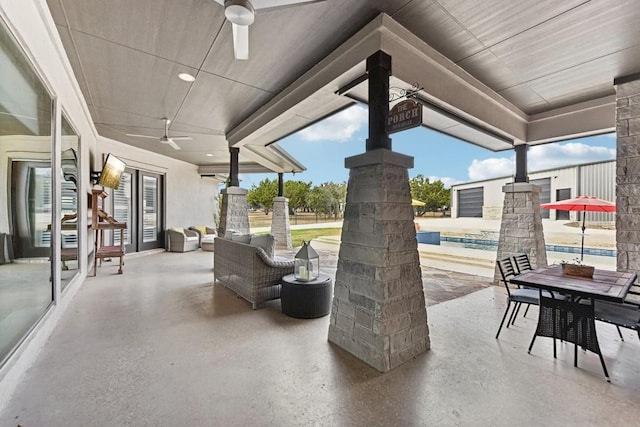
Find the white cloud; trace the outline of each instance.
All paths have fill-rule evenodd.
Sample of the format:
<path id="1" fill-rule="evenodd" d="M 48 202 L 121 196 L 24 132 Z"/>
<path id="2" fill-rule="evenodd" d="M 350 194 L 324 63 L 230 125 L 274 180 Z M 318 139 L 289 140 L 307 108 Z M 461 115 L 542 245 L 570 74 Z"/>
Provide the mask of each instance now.
<path id="1" fill-rule="evenodd" d="M 515 169 L 513 156 L 512 158 L 491 158 L 482 160 L 474 159 L 468 169 L 468 176 L 472 181 L 489 179 L 497 177 L 513 175 Z"/>
<path id="2" fill-rule="evenodd" d="M 532 172 L 557 168 L 565 166 L 586 163 L 615 159 L 616 155 L 615 148 L 599 146 L 591 146 L 577 142 L 557 143 L 534 146 L 530 148 L 527 155 L 528 171 Z M 515 157 L 506 158 L 491 158 L 482 160 L 474 159 L 468 169 L 468 176 L 472 181 L 489 179 L 497 177 L 515 175 Z"/>
<path id="3" fill-rule="evenodd" d="M 338 113 L 299 132 L 300 137 L 304 140 L 311 141 L 348 141 L 368 120 L 368 110 L 360 106 L 353 106 Z"/>
<path id="4" fill-rule="evenodd" d="M 464 182 L 451 177 L 445 177 L 429 176 L 428 179 L 432 182 L 439 180 L 443 182 L 445 188 L 449 188 L 453 185 Z"/>
<path id="5" fill-rule="evenodd" d="M 591 146 L 577 142 L 571 142 L 563 144 L 551 144 L 536 146 L 529 149 L 528 156 L 528 171 L 535 171 L 555 168 L 570 165 L 615 159 L 616 155 L 616 149 L 600 146 Z"/>

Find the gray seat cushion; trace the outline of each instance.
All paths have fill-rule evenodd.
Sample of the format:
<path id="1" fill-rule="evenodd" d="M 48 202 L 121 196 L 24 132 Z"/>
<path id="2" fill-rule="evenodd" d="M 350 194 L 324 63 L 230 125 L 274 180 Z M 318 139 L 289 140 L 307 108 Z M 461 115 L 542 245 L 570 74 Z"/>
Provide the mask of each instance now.
<path id="1" fill-rule="evenodd" d="M 264 235 L 253 235 L 252 234 L 249 245 L 262 248 L 269 257 L 273 258 L 275 249 L 275 240 L 274 236 L 270 234 Z"/>

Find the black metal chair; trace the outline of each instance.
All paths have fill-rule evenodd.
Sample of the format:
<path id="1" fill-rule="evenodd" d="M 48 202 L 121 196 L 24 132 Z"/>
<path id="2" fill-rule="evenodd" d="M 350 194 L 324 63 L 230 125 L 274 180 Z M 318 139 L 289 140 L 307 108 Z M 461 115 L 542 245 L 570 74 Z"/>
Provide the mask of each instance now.
<path id="1" fill-rule="evenodd" d="M 518 254 L 520 255 L 515 255 L 513 258 L 514 263 L 518 274 L 521 274 L 527 271 L 529 271 L 533 270 L 533 268 L 530 262 L 529 258 L 527 254 Z"/>
<path id="2" fill-rule="evenodd" d="M 517 274 L 521 274 L 528 271 L 532 271 L 533 269 L 532 265 L 529 258 L 527 254 L 521 254 L 513 256 L 513 260 L 517 271 Z M 530 307 L 528 304 L 523 315 L 525 318 L 527 314 Z M 516 314 L 517 316 L 517 311 Z M 515 317 L 514 320 L 515 322 Z"/>
<path id="3" fill-rule="evenodd" d="M 616 326 L 619 335 L 622 341 L 624 340 L 620 327 L 635 330 L 640 340 L 640 297 L 640 285 L 634 284 L 628 294 L 624 303 L 617 303 L 599 300 L 595 302 L 594 312 L 594 316 L 596 320 L 612 324 Z"/>
<path id="4" fill-rule="evenodd" d="M 507 305 L 503 317 L 496 335 L 496 339 L 498 338 L 512 302 L 514 303 L 513 309 L 506 327 L 508 328 L 510 323 L 513 325 L 516 316 L 520 306 L 524 303 L 528 306 L 532 304 L 537 305 L 539 304 L 539 294 L 538 290 L 521 288 L 515 289 L 511 289 L 509 281 L 518 274 L 511 257 L 496 261 L 503 283 L 507 292 Z"/>

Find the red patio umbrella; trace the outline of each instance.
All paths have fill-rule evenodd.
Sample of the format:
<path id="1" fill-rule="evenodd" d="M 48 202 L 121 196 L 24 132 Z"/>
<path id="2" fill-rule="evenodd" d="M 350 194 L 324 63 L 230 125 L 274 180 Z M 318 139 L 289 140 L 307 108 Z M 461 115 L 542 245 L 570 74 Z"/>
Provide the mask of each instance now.
<path id="1" fill-rule="evenodd" d="M 578 197 L 550 203 L 541 204 L 541 208 L 571 211 L 583 211 L 582 231 L 581 260 L 583 260 L 584 242 L 585 222 L 586 212 L 616 212 L 616 207 L 615 203 L 597 198 L 593 196 L 578 196 Z"/>

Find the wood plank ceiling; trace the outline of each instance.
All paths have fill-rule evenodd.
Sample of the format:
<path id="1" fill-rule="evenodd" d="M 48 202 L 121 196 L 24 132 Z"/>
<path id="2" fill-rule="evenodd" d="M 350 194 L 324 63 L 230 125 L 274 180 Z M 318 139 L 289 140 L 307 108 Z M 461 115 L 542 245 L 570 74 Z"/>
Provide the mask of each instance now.
<path id="1" fill-rule="evenodd" d="M 332 0 L 258 14 L 250 29 L 249 61 L 234 60 L 230 23 L 225 19 L 223 6 L 212 0 L 46 0 L 100 135 L 202 166 L 228 164 L 228 133 L 330 54 L 382 11 L 501 97 L 524 115 L 530 117 L 614 94 L 613 78 L 640 71 L 640 7 L 635 0 L 543 0 Z M 331 93 L 297 106 L 293 120 L 271 123 L 270 128 L 240 151 L 245 170 L 299 171 L 304 167 L 274 145 L 267 145 L 353 103 L 353 99 Z M 125 136 L 130 133 L 162 136 L 162 116 L 172 119 L 170 132 L 192 136 L 193 140 L 179 142 L 183 150 L 177 151 L 156 141 Z M 183 82 L 176 76 L 185 71 L 197 77 L 194 83 Z"/>

